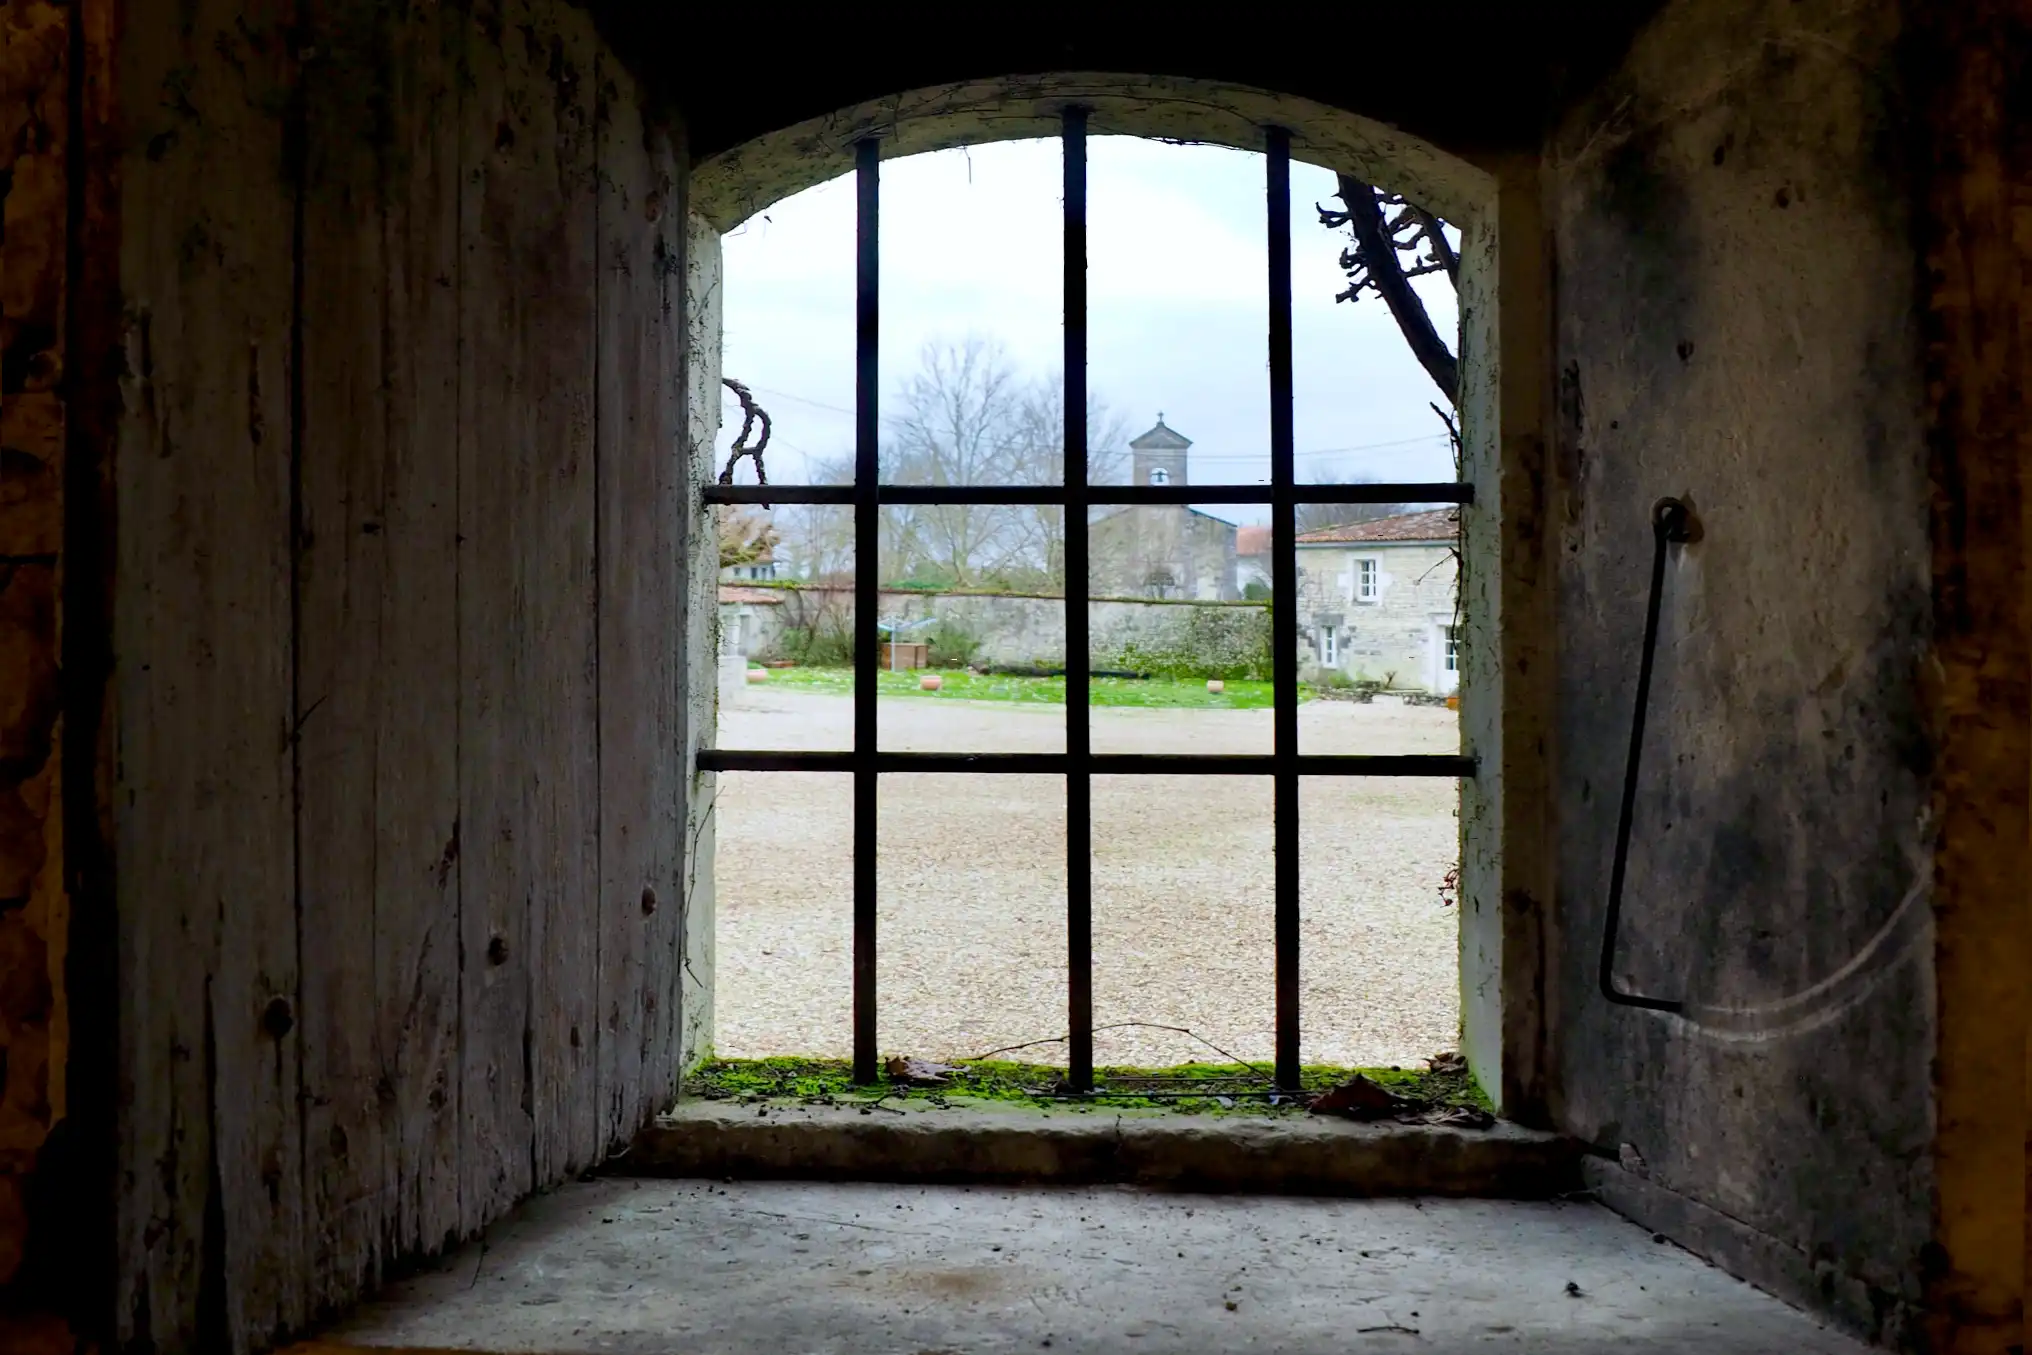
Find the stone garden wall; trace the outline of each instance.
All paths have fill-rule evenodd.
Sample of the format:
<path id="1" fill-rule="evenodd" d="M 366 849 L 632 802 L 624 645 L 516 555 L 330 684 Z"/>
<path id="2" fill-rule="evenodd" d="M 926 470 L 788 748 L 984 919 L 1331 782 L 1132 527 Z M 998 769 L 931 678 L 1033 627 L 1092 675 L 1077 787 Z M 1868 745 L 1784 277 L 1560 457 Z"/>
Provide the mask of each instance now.
<path id="1" fill-rule="evenodd" d="M 1090 662 L 1095 668 L 1240 678 L 1269 676 L 1270 609 L 1263 603 L 1102 599 L 1089 601 Z M 881 593 L 881 620 L 903 624 L 905 639 L 930 639 L 935 662 L 955 658 L 973 665 L 1063 668 L 1066 656 L 1066 600 L 1048 596 L 887 590 Z M 781 602 L 744 604 L 741 646 L 747 657 L 760 660 L 807 657 L 807 661 L 845 661 L 844 637 L 850 633 L 853 600 L 851 588 L 780 589 Z M 807 636 L 819 638 L 817 652 L 803 648 Z"/>

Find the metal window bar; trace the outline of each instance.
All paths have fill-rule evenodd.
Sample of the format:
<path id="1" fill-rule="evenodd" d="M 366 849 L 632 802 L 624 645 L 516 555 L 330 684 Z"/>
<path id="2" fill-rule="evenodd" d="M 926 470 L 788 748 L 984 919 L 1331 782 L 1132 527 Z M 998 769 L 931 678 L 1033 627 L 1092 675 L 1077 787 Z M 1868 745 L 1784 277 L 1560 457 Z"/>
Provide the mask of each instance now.
<path id="1" fill-rule="evenodd" d="M 1266 134 L 1266 205 L 1270 446 L 1272 485 L 1272 599 L 1274 775 L 1273 806 L 1274 857 L 1275 1077 L 1281 1090 L 1300 1089 L 1300 975 L 1298 774 L 1297 681 L 1297 580 L 1290 232 L 1289 132 L 1272 126 Z"/>
<path id="2" fill-rule="evenodd" d="M 1082 1093 L 1093 1086 L 1091 780 L 1094 775 L 1268 775 L 1273 778 L 1275 851 L 1275 1082 L 1286 1091 L 1300 1088 L 1299 778 L 1306 776 L 1473 776 L 1473 755 L 1306 755 L 1298 752 L 1296 511 L 1298 504 L 1473 503 L 1473 486 L 1452 481 L 1300 486 L 1294 472 L 1289 132 L 1265 128 L 1271 484 L 1095 485 L 1088 481 L 1086 228 L 1088 111 L 1070 107 L 1063 112 L 1064 196 L 1064 476 L 1059 486 L 903 486 L 879 482 L 879 139 L 857 143 L 856 453 L 853 485 L 705 485 L 705 504 L 851 504 L 856 542 L 854 735 L 852 751 L 704 750 L 697 759 L 702 771 L 851 773 L 854 782 L 853 1019 L 854 1077 L 863 1084 L 878 1080 L 876 815 L 878 777 L 888 773 L 1053 774 L 1064 776 L 1067 796 L 1069 1085 Z M 889 504 L 1042 504 L 1063 506 L 1067 589 L 1066 752 L 1062 753 L 884 752 L 877 747 L 876 692 L 880 507 Z M 1268 498 L 1272 515 L 1273 752 L 1266 754 L 1096 754 L 1090 749 L 1087 509 L 1094 505 L 1258 503 Z"/>
<path id="3" fill-rule="evenodd" d="M 855 1082 L 872 1084 L 878 1076 L 877 962 L 878 886 L 877 882 L 878 786 L 874 757 L 878 742 L 876 691 L 878 660 L 879 505 L 875 494 L 879 478 L 879 142 L 871 137 L 857 144 L 856 439 L 854 491 L 855 521 L 855 667 L 853 802 L 853 1058 Z"/>
<path id="4" fill-rule="evenodd" d="M 1076 1094 L 1093 1090 L 1091 775 L 1090 694 L 1087 655 L 1089 651 L 1089 548 L 1087 508 L 1068 503 L 1061 513 L 1066 587 L 1066 749 L 1069 762 L 1065 777 L 1067 871 L 1068 1013 L 1068 1085 Z M 1064 443 L 1062 485 L 1066 491 L 1084 490 L 1088 485 L 1086 230 L 1087 196 L 1087 109 L 1073 106 L 1064 110 L 1062 134 L 1063 186 L 1062 296 Z"/>

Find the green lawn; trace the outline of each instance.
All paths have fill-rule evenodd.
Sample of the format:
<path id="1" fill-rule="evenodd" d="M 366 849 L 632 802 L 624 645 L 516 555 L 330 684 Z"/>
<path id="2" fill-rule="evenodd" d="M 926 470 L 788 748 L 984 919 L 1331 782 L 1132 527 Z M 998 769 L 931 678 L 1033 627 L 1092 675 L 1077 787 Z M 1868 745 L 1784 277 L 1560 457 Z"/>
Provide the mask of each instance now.
<path id="1" fill-rule="evenodd" d="M 978 674 L 957 670 L 878 671 L 878 694 L 934 699 L 1059 704 L 1066 702 L 1064 677 L 1024 677 Z M 1271 683 L 1261 681 L 1227 681 L 1222 693 L 1209 693 L 1203 680 L 1103 678 L 1091 679 L 1089 705 L 1178 708 L 1242 709 L 1267 708 L 1273 704 Z M 770 685 L 849 695 L 855 686 L 852 669 L 841 667 L 797 667 L 769 670 Z M 928 671 L 935 671 L 944 681 L 938 692 L 921 690 L 918 680 Z M 1304 702 L 1313 696 L 1311 688 L 1301 683 L 1298 698 Z"/>

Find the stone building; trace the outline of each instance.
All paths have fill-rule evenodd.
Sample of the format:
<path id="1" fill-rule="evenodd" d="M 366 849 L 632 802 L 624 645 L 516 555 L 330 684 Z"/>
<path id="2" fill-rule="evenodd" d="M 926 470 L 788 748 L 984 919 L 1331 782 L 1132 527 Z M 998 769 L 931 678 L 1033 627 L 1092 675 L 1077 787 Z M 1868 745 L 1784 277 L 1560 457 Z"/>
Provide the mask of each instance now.
<path id="1" fill-rule="evenodd" d="M 1089 519 L 1090 595 L 1226 601 L 1237 599 L 1235 524 L 1184 504 L 1145 504 L 1097 508 Z M 1156 425 L 1129 443 L 1132 454 L 1131 484 L 1159 487 L 1189 485 L 1189 439 L 1167 426 L 1160 412 Z"/>
<path id="2" fill-rule="evenodd" d="M 1646 0 L 1468 6 L 1447 33 L 1445 98 L 1427 61 L 1363 61 L 1276 23 L 1113 25 L 1047 9 L 962 43 L 867 43 L 865 12 L 817 9 L 769 33 L 768 64 L 697 59 L 752 36 L 752 11 L 625 0 L 334 6 L 14 0 L 0 51 L 0 353 L 0 1350 L 262 1352 L 588 1170 L 646 1168 L 637 1143 L 714 1040 L 714 540 L 700 524 L 720 401 L 721 234 L 857 163 L 1065 128 L 1263 149 L 1393 189 L 1457 225 L 1466 656 L 1458 923 L 1463 1056 L 1508 1125 L 1494 1134 L 1383 1124 L 1364 1188 L 1588 1192 L 1559 1226 L 1603 1228 L 1601 1289 L 1534 1267 L 1512 1204 L 1459 1204 L 1515 1269 L 1515 1344 L 1545 1349 L 1858 1350 L 1833 1332 L 1711 1337 L 1712 1297 L 1625 1321 L 1654 1233 L 1885 1349 L 1994 1355 L 2026 1346 L 2032 1086 L 2032 607 L 2032 239 L 2023 0 Z M 499 1350 L 682 1345 L 668 1315 L 732 1290 L 749 1350 L 813 1345 L 783 1314 L 883 1341 L 902 1276 L 978 1327 L 957 1282 L 1018 1269 L 955 1249 L 944 1265 L 813 1285 L 809 1257 L 730 1267 L 689 1233 L 640 1248 L 551 1227 L 603 1183 L 546 1196 L 511 1230 L 637 1287 L 598 1316 L 660 1326 L 563 1337 L 555 1308 L 491 1301 L 544 1327 L 430 1330 Z M 1666 588 L 1625 909 L 1609 906 L 1639 645 L 1654 575 Z M 1304 1306 L 1173 1304 L 1181 1347 L 1330 1345 Z M 1304 1176 L 1308 1154 L 1211 1121 L 1198 1160 Z M 1257 1245 L 1238 1209 L 1202 1210 L 1196 1247 L 1217 1258 Z M 1411 1310 L 1447 1274 L 1438 1248 L 1376 1287 Z M 1666 493 L 1697 505 L 1698 534 L 1660 545 L 1651 515 Z M 954 1127 L 955 1160 L 994 1161 L 990 1130 Z M 881 220 L 930 223 L 942 205 L 896 197 Z M 1272 869 L 1263 853 L 1233 863 L 1236 890 Z M 1347 1230 L 1397 1228 L 1354 1200 Z M 994 1222 L 962 1211 L 952 1236 L 984 1239 Z M 926 827 L 954 861 L 977 848 Z"/>
<path id="3" fill-rule="evenodd" d="M 1239 526 L 1237 533 L 1237 566 L 1236 581 L 1239 595 L 1246 598 L 1269 598 L 1273 580 L 1273 528 L 1266 523 Z"/>
<path id="4" fill-rule="evenodd" d="M 1459 687 L 1460 639 L 1457 609 L 1459 512 L 1450 508 L 1402 514 L 1302 533 L 1296 539 L 1300 601 L 1299 627 L 1310 648 L 1310 661 L 1317 671 L 1336 670 L 1358 680 L 1379 681 L 1392 688 L 1451 693 Z"/>

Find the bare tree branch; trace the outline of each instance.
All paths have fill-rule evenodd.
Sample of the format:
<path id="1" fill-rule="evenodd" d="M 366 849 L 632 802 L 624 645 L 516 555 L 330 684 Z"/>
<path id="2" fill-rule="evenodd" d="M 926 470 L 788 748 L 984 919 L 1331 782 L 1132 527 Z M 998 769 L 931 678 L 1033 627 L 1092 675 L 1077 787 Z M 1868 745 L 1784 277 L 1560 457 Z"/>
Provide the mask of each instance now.
<path id="1" fill-rule="evenodd" d="M 1430 246 L 1433 258 L 1447 273 L 1450 281 L 1458 286 L 1459 258 L 1445 234 L 1442 224 L 1438 218 L 1423 208 L 1413 205 L 1408 209 L 1414 213 L 1421 225 L 1421 236 Z"/>
<path id="2" fill-rule="evenodd" d="M 1330 228 L 1349 227 L 1354 237 L 1353 247 L 1342 251 L 1339 263 L 1349 277 L 1349 286 L 1335 299 L 1352 302 L 1371 290 L 1385 301 L 1413 353 L 1450 402 L 1457 396 L 1458 362 L 1447 342 L 1439 335 L 1410 281 L 1418 277 L 1443 272 L 1457 285 L 1459 258 L 1445 234 L 1444 223 L 1431 213 L 1397 195 L 1387 194 L 1344 174 L 1338 178 L 1342 208 L 1319 207 L 1319 220 Z"/>
<path id="3" fill-rule="evenodd" d="M 1400 243 L 1395 233 L 1405 227 L 1416 227 L 1422 236 L 1437 222 L 1409 205 L 1392 221 L 1386 221 L 1384 209 L 1393 199 L 1349 175 L 1337 176 L 1342 211 L 1319 208 L 1321 223 L 1334 227 L 1348 225 L 1354 237 L 1354 249 L 1342 252 L 1342 266 L 1350 272 L 1350 287 L 1337 299 L 1354 300 L 1365 290 L 1373 289 L 1385 302 L 1417 359 L 1450 403 L 1457 403 L 1458 362 L 1450 347 L 1439 335 L 1423 303 L 1410 284 L 1411 277 L 1446 270 L 1444 259 L 1454 252 L 1447 246 L 1445 255 L 1407 269 L 1399 257 Z"/>
<path id="4" fill-rule="evenodd" d="M 1430 402 L 1429 406 L 1446 427 L 1455 461 L 1457 479 L 1463 465 L 1463 456 L 1464 448 L 1459 427 L 1455 417 L 1435 402 Z"/>

